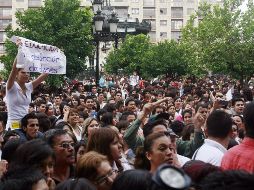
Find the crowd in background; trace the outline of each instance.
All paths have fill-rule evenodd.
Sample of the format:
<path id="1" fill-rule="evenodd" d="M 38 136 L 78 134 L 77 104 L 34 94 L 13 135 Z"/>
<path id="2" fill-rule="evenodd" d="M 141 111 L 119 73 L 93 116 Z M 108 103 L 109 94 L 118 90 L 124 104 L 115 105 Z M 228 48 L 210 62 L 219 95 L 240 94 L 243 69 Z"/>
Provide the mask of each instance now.
<path id="1" fill-rule="evenodd" d="M 1 83 L 0 100 L 0 130 L 1 152 L 0 173 L 1 178 L 0 189 L 16 190 L 21 189 L 44 190 L 51 189 L 74 189 L 123 190 L 135 189 L 139 190 L 158 189 L 251 189 L 254 182 L 254 113 L 253 93 L 254 77 L 243 83 L 222 75 L 205 77 L 198 79 L 194 77 L 179 78 L 158 78 L 151 80 L 142 80 L 136 72 L 127 77 L 114 77 L 101 75 L 98 87 L 94 80 L 66 80 L 63 86 L 53 90 L 42 82 L 47 76 L 42 75 L 30 82 L 28 74 L 21 69 L 13 69 L 8 81 Z"/>

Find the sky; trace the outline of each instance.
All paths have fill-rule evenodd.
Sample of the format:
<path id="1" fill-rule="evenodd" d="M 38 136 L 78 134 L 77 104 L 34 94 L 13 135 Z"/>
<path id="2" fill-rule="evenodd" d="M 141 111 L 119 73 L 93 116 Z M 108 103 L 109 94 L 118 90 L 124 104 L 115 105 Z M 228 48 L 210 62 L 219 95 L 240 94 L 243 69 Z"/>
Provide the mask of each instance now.
<path id="1" fill-rule="evenodd" d="M 240 7 L 240 8 L 242 11 L 246 11 L 247 10 L 247 6 L 248 0 L 245 0 L 241 6 Z M 253 1 L 254 3 L 254 0 L 252 0 Z"/>

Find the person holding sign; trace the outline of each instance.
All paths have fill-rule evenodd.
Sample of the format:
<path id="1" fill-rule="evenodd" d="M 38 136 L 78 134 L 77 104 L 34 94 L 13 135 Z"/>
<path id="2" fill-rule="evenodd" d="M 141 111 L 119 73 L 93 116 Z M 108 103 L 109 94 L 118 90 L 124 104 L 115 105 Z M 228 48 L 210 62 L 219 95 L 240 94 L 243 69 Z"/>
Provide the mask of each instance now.
<path id="1" fill-rule="evenodd" d="M 31 94 L 34 88 L 35 89 L 48 75 L 48 73 L 43 73 L 40 75 L 34 80 L 30 82 L 28 82 L 29 76 L 29 72 L 27 72 L 22 68 L 17 68 L 17 56 L 13 62 L 13 66 L 7 82 L 6 89 L 6 97 L 8 116 L 7 125 L 7 129 L 13 129 L 20 128 L 19 121 L 27 114 L 28 114 L 29 105 L 31 102 Z"/>

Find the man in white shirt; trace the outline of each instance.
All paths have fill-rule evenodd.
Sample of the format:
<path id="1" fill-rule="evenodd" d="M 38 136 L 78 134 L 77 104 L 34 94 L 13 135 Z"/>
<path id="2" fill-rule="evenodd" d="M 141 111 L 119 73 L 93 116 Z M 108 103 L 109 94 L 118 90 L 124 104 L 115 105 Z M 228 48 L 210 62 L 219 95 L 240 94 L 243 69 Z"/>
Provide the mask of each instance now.
<path id="1" fill-rule="evenodd" d="M 232 133 L 232 120 L 229 114 L 221 110 L 215 110 L 208 116 L 206 125 L 206 129 L 205 129 L 208 136 L 203 145 L 198 149 L 197 149 L 192 158 L 194 160 L 199 160 L 212 164 L 216 166 L 220 166 L 222 158 L 226 151 L 230 140 L 230 137 Z"/>

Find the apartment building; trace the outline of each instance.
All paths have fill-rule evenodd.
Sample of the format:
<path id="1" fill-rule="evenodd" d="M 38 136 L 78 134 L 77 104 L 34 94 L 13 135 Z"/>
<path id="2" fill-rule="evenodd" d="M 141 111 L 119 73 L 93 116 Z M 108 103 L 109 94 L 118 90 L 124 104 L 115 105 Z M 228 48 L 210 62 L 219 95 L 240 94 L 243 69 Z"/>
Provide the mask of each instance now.
<path id="1" fill-rule="evenodd" d="M 151 21 L 152 30 L 149 34 L 153 42 L 158 42 L 167 39 L 171 39 L 178 40 L 181 34 L 180 30 L 186 23 L 191 14 L 193 14 L 198 8 L 199 3 L 204 1 L 208 1 L 210 3 L 221 3 L 222 0 L 108 0 L 108 2 L 111 6 L 115 8 L 116 12 L 119 17 L 127 17 L 127 15 L 133 18 L 138 18 L 140 22 L 143 19 Z M 0 0 L 0 55 L 4 53 L 4 42 L 6 38 L 6 35 L 4 31 L 7 26 L 11 24 L 13 28 L 17 28 L 16 20 L 15 15 L 16 11 L 21 11 L 25 10 L 29 8 L 34 8 L 39 7 L 44 5 L 43 0 Z M 91 6 L 91 0 L 81 0 L 81 6 Z"/>

